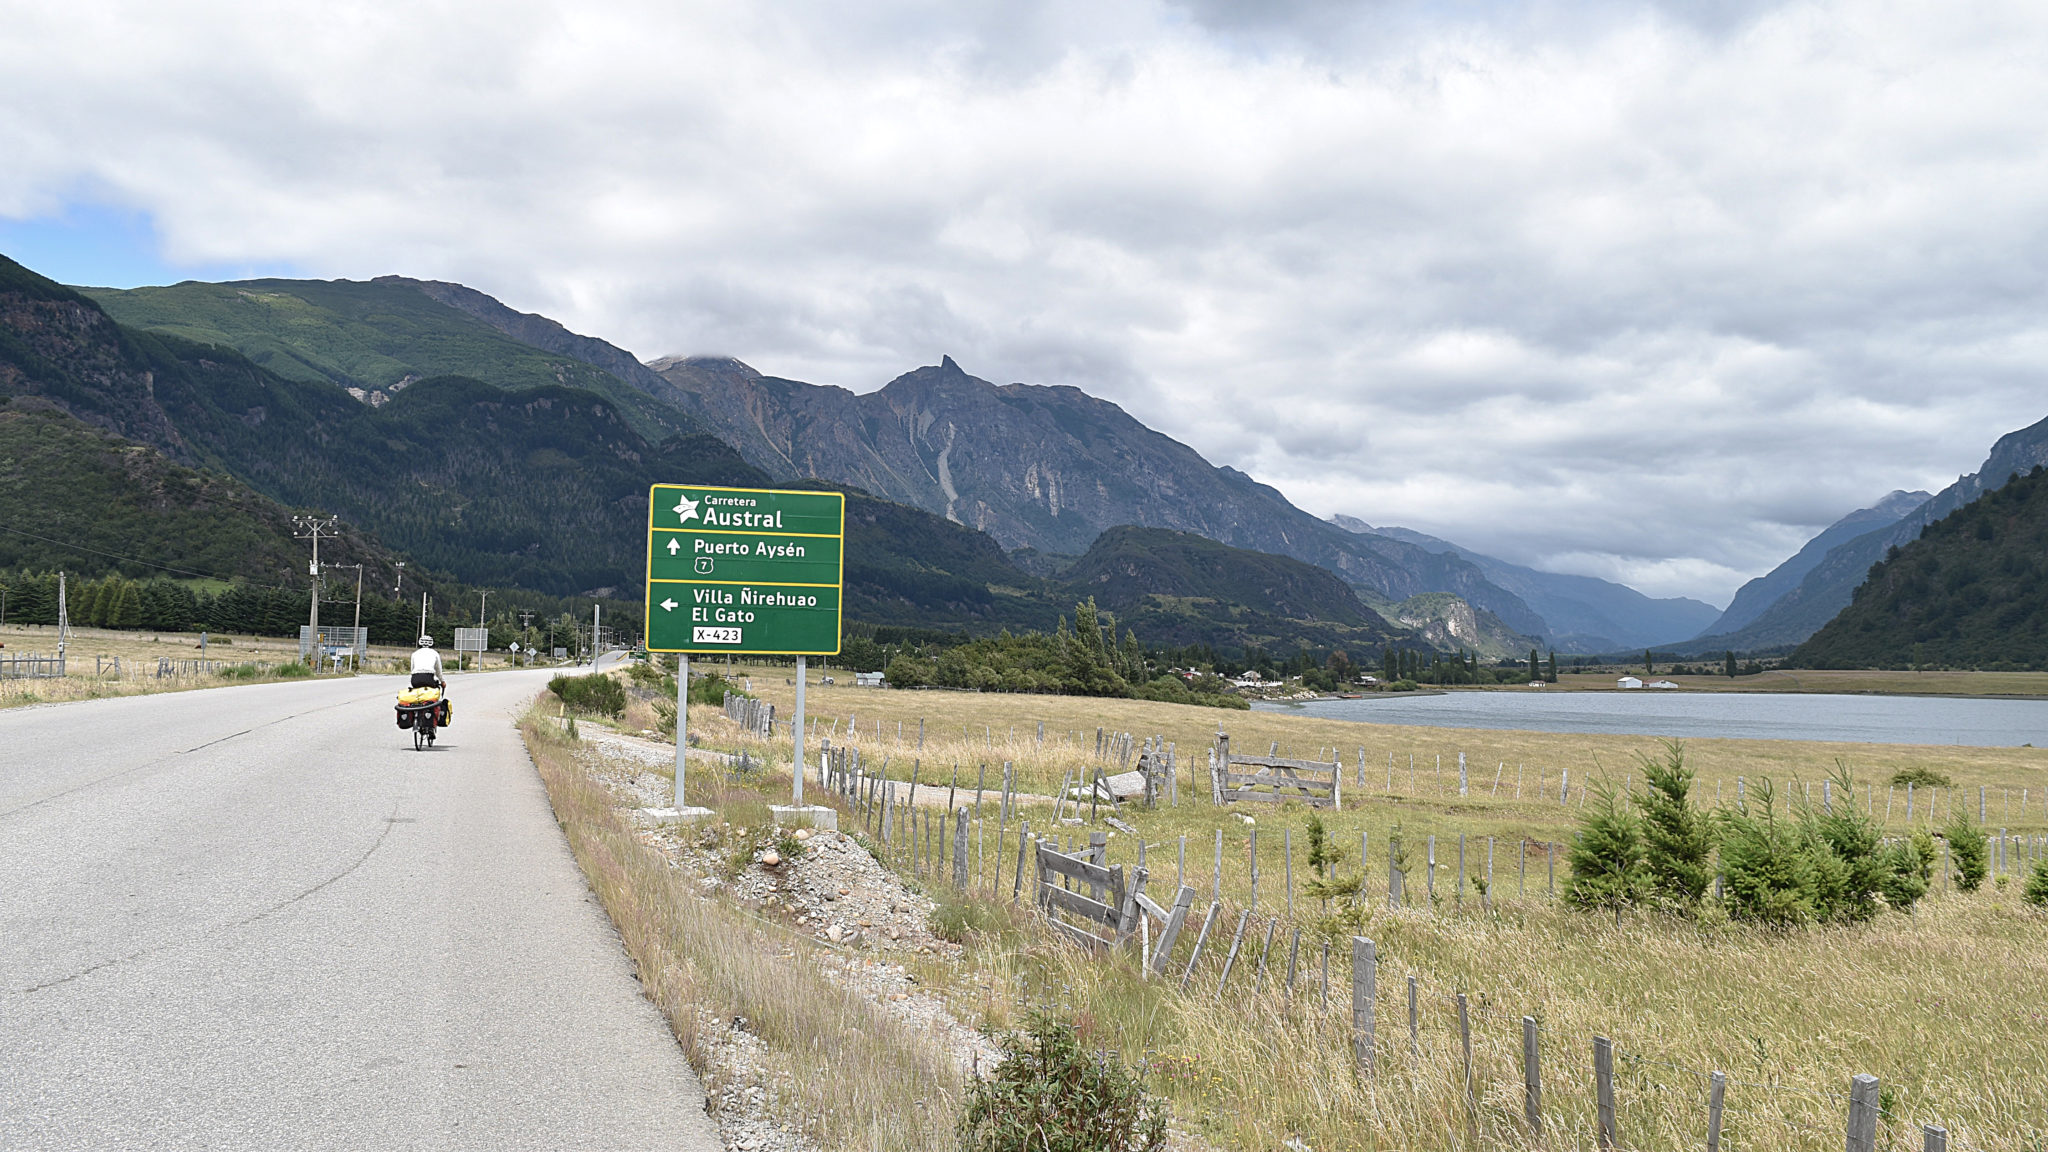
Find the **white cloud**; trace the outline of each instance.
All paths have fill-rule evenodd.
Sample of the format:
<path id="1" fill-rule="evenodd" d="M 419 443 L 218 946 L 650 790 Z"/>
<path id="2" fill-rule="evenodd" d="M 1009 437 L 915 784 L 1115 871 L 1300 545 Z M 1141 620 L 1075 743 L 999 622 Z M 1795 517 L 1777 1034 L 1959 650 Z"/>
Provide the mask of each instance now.
<path id="1" fill-rule="evenodd" d="M 387 272 L 460 280 L 638 351 L 733 353 L 769 372 L 866 389 L 947 352 L 980 376 L 1082 386 L 1318 510 L 1415 526 L 1506 557 L 1719 600 L 1833 518 L 1896 487 L 1938 487 L 1977 463 L 1995 435 L 2041 417 L 2048 146 L 2035 123 L 2048 95 L 2048 10 L 2022 3 L 1848 2 L 1440 6 L 1418 3 L 940 4 L 573 3 L 243 5 L 199 0 L 52 5 L 0 0 L 0 217 L 44 215 L 83 198 L 149 214 L 173 259 L 197 265 L 272 263 L 357 279 Z"/>

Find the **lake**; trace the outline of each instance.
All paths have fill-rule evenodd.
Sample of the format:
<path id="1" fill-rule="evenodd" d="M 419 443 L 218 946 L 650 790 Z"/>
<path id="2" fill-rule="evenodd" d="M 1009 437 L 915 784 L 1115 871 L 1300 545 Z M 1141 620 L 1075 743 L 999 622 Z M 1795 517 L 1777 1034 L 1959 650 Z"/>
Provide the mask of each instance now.
<path id="1" fill-rule="evenodd" d="M 1256 709 L 1381 724 L 1572 733 L 1634 734 L 1676 738 L 1722 738 L 1980 746 L 2048 746 L 2048 700 L 1806 694 L 1688 693 L 1656 690 L 1580 692 L 1527 690 L 1426 695 L 1378 694 L 1353 700 L 1327 700 L 1299 704 L 1257 703 Z"/>

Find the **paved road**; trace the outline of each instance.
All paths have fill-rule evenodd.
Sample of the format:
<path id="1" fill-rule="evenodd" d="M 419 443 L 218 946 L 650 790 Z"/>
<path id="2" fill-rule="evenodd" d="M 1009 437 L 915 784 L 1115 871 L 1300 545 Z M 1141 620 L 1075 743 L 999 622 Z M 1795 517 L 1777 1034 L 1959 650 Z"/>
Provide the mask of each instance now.
<path id="1" fill-rule="evenodd" d="M 417 754 L 390 719 L 396 676 L 235 688 L 0 711 L 0 1148 L 717 1149 L 699 1086 L 655 1009 L 642 996 L 614 932 L 577 870 L 509 718 L 544 682 L 544 672 L 455 677 L 456 722 L 435 751 Z"/>

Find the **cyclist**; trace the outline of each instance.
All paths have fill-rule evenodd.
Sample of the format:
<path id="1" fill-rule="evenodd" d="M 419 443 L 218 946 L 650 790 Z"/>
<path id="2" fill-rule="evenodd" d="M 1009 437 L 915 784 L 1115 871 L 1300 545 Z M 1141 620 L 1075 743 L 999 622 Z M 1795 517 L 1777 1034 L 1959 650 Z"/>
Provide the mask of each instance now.
<path id="1" fill-rule="evenodd" d="M 418 640 L 418 645 L 411 659 L 411 674 L 410 687 L 415 688 L 444 688 L 442 656 L 434 649 L 434 638 L 430 635 L 421 635 Z"/>

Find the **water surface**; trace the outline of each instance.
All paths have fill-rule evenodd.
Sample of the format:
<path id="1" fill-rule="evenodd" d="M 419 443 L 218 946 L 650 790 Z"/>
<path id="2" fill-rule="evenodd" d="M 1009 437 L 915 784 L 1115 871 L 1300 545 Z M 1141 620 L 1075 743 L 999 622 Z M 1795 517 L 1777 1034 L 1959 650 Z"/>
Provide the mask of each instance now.
<path id="1" fill-rule="evenodd" d="M 1576 692 L 1554 690 L 1472 691 L 1430 695 L 1376 694 L 1353 700 L 1329 700 L 1298 704 L 1258 703 L 1254 708 L 1381 724 L 1572 733 L 1633 734 L 1677 738 L 1723 738 L 1981 746 L 2048 745 L 2048 700 L 1812 694 L 1691 693 L 1661 690 Z"/>

